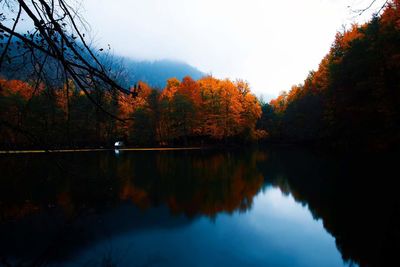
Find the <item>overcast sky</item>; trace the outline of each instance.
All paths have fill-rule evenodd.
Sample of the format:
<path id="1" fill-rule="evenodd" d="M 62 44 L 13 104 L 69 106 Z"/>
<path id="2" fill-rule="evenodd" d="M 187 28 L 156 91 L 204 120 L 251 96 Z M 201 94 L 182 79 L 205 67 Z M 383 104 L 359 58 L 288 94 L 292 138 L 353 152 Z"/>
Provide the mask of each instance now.
<path id="1" fill-rule="evenodd" d="M 310 70 L 316 69 L 321 59 L 328 51 L 336 33 L 344 24 L 349 25 L 353 22 L 366 20 L 355 16 L 347 6 L 351 6 L 353 10 L 367 6 L 369 0 L 249 0 L 83 0 L 83 7 L 80 11 L 92 28 L 92 34 L 97 44 L 101 45 L 110 43 L 115 53 L 133 58 L 153 60 L 162 59 L 173 59 L 186 62 L 215 77 L 232 79 L 241 78 L 247 80 L 255 93 L 276 96 L 281 90 L 289 90 L 293 84 L 302 83 Z M 377 0 L 375 11 L 382 1 Z M 371 13 L 364 14 L 369 17 Z"/>

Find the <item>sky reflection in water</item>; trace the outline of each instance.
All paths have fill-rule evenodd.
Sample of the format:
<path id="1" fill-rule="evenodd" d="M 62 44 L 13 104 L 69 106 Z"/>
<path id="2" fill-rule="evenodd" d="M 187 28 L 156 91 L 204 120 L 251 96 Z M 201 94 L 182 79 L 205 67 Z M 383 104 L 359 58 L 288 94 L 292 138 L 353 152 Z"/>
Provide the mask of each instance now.
<path id="1" fill-rule="evenodd" d="M 0 261 L 23 266 L 134 266 L 279 266 L 285 267 L 328 266 L 345 266 L 355 262 L 362 266 L 378 266 L 397 258 L 398 220 L 399 201 L 396 197 L 396 187 L 390 185 L 395 157 L 330 157 L 293 149 L 250 149 L 237 151 L 145 152 L 115 154 L 111 152 L 72 154 L 15 156 L 8 155 L 0 158 L 1 175 L 0 180 Z M 60 163 L 64 167 L 61 172 L 55 163 Z"/>
<path id="2" fill-rule="evenodd" d="M 295 202 L 291 195 L 284 195 L 278 188 L 268 187 L 257 195 L 250 210 L 231 214 L 222 213 L 213 218 L 203 217 L 197 218 L 189 224 L 178 227 L 167 228 L 159 227 L 147 229 L 140 231 L 129 231 L 99 242 L 94 246 L 83 251 L 72 261 L 71 266 L 97 261 L 98 255 L 109 255 L 115 264 L 123 266 L 289 266 L 305 267 L 310 266 L 345 266 L 339 252 L 336 247 L 334 238 L 325 231 L 321 220 L 314 220 L 307 207 Z M 154 210 L 145 210 L 143 216 L 150 216 Z"/>

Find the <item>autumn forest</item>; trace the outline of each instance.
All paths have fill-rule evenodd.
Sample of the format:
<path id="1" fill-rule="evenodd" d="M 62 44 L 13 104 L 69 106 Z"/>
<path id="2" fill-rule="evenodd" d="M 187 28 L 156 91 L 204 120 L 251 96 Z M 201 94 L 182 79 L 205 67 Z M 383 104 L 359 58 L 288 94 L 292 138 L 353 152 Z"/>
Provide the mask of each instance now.
<path id="1" fill-rule="evenodd" d="M 322 60 L 317 71 L 312 71 L 302 84 L 293 86 L 290 91 L 284 92 L 268 104 L 263 105 L 263 116 L 259 122 L 261 127 L 268 130 L 272 139 L 278 141 L 308 144 L 314 144 L 339 148 L 352 148 L 376 150 L 399 149 L 400 140 L 400 1 L 396 0 L 383 11 L 382 15 L 373 17 L 369 23 L 362 25 L 353 25 L 351 28 L 337 34 L 329 52 Z"/>
<path id="2" fill-rule="evenodd" d="M 178 145 L 199 144 L 231 139 L 237 139 L 250 141 L 264 137 L 266 133 L 262 130 L 256 130 L 256 124 L 261 115 L 261 107 L 256 97 L 250 92 L 248 84 L 242 81 L 219 80 L 212 77 L 205 77 L 195 82 L 191 77 L 186 77 L 181 81 L 174 78 L 168 80 L 167 85 L 162 91 L 150 88 L 147 84 L 140 82 L 137 86 L 139 92 L 136 96 L 95 91 L 91 94 L 102 106 L 106 110 L 118 115 L 117 119 L 112 118 L 90 102 L 82 91 L 77 90 L 72 82 L 53 91 L 46 90 L 44 86 L 34 89 L 26 82 L 14 80 L 9 81 L 1 80 L 2 95 L 1 102 L 3 121 L 7 121 L 7 125 L 16 125 L 25 131 L 29 131 L 30 135 L 26 136 L 23 131 L 17 136 L 13 131 L 6 128 L 1 129 L 4 142 L 3 146 L 29 146 L 31 141 L 37 141 L 43 144 L 54 144 L 79 146 L 110 145 L 115 140 L 123 140 L 129 144 L 138 145 Z"/>
<path id="3" fill-rule="evenodd" d="M 192 266 L 371 267 L 394 266 L 400 250 L 400 203 L 396 176 L 400 146 L 400 0 L 287 1 L 177 0 L 122 0 L 116 1 L 78 0 L 0 0 L 0 267 L 97 266 L 101 267 L 162 266 L 169 267 Z"/>
<path id="4" fill-rule="evenodd" d="M 208 75 L 196 81 L 187 76 L 181 80 L 171 77 L 163 90 L 153 88 L 141 81 L 131 89 L 132 94 L 126 94 L 115 90 L 81 89 L 72 78 L 55 86 L 33 80 L 15 80 L 4 77 L 0 80 L 0 133 L 2 137 L 0 146 L 4 149 L 44 147 L 87 147 L 110 146 L 116 140 L 122 140 L 132 146 L 171 146 L 240 144 L 253 142 L 294 143 L 339 148 L 356 148 L 376 150 L 397 148 L 400 143 L 400 82 L 400 2 L 396 0 L 385 8 L 381 15 L 377 15 L 364 25 L 353 25 L 348 29 L 338 32 L 329 52 L 322 60 L 317 70 L 311 72 L 302 84 L 296 85 L 267 104 L 251 93 L 249 84 L 242 80 L 221 80 Z"/>

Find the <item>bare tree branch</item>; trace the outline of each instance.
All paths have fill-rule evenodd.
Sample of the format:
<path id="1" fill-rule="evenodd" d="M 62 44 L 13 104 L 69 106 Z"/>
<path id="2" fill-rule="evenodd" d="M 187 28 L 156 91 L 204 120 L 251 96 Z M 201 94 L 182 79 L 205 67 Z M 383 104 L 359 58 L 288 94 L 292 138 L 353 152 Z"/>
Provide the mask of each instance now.
<path id="1" fill-rule="evenodd" d="M 354 11 L 360 16 L 366 12 L 366 11 L 371 9 L 373 5 L 377 2 L 377 0 L 373 0 L 368 6 L 362 9 Z M 374 13 L 379 14 L 385 7 L 389 2 L 389 0 L 386 0 L 384 3 L 377 12 Z"/>
<path id="2" fill-rule="evenodd" d="M 82 21 L 66 0 L 0 0 L 9 9 L 9 13 L 13 13 L 13 6 L 18 6 L 19 9 L 17 17 L 12 27 L 3 24 L 3 20 L 0 20 L 0 34 L 6 35 L 8 38 L 6 47 L 2 52 L 0 60 L 0 72 L 8 51 L 8 46 L 12 43 L 11 38 L 13 37 L 23 44 L 23 47 L 32 51 L 37 50 L 59 63 L 63 71 L 61 73 L 67 74 L 74 82 L 85 94 L 95 106 L 113 118 L 122 121 L 126 120 L 118 117 L 103 108 L 101 104 L 92 97 L 90 92 L 93 90 L 102 90 L 106 87 L 112 90 L 116 90 L 134 97 L 138 94 L 137 89 L 132 91 L 122 87 L 111 78 L 109 73 L 90 47 L 85 39 L 85 34 L 81 32 L 76 20 Z M 19 33 L 16 27 L 22 12 L 31 20 L 35 30 L 26 34 Z M 40 68 L 42 72 L 44 68 Z"/>
<path id="3" fill-rule="evenodd" d="M 19 10 L 17 16 L 14 23 L 11 31 L 10 36 L 8 39 L 7 43 L 1 55 L 0 60 L 0 69 L 1 71 L 2 64 L 4 60 L 11 42 L 13 35 L 14 37 L 13 32 L 15 32 L 16 27 L 19 21 L 22 10 L 21 6 L 20 5 Z"/>

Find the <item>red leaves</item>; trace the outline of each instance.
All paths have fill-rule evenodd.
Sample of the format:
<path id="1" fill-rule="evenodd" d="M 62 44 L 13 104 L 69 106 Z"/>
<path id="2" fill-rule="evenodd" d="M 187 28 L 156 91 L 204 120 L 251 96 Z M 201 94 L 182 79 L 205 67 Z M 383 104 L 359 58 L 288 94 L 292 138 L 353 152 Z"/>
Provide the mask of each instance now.
<path id="1" fill-rule="evenodd" d="M 49 105 L 58 117 L 51 117 L 51 122 L 75 130 L 84 125 L 85 130 L 98 134 L 102 141 L 113 136 L 120 136 L 128 140 L 141 140 L 138 135 L 151 132 L 155 138 L 152 142 L 160 144 L 166 144 L 176 141 L 188 144 L 188 138 L 201 137 L 220 140 L 231 137 L 254 138 L 258 135 L 255 129 L 256 123 L 261 114 L 261 107 L 256 97 L 250 93 L 249 85 L 243 81 L 218 80 L 212 77 L 205 77 L 198 81 L 186 76 L 181 82 L 175 78 L 169 79 L 165 88 L 160 94 L 143 82 L 139 82 L 138 94 L 135 98 L 122 94 L 105 91 L 90 91 L 89 93 L 120 118 L 126 121 L 113 123 L 113 119 L 98 113 L 85 100 L 87 96 L 80 91 L 77 91 L 72 80 L 62 87 L 44 92 L 43 86 L 36 88 L 23 81 L 13 80 L 0 80 L 0 95 L 5 99 L 3 110 L 7 109 L 7 118 L 13 120 L 14 124 L 18 124 L 22 113 L 26 110 L 27 103 L 36 102 L 35 106 L 30 105 L 32 112 L 24 114 L 36 116 L 40 121 L 40 106 Z M 38 122 L 31 122 L 33 128 Z"/>
<path id="2" fill-rule="evenodd" d="M 0 86 L 2 89 L 1 91 L 3 96 L 17 95 L 21 96 L 24 100 L 27 100 L 32 97 L 33 94 L 35 93 L 33 88 L 27 83 L 19 80 L 8 80 L 0 79 Z M 43 90 L 42 86 L 40 86 L 40 90 Z M 36 93 L 40 93 L 38 89 Z"/>

